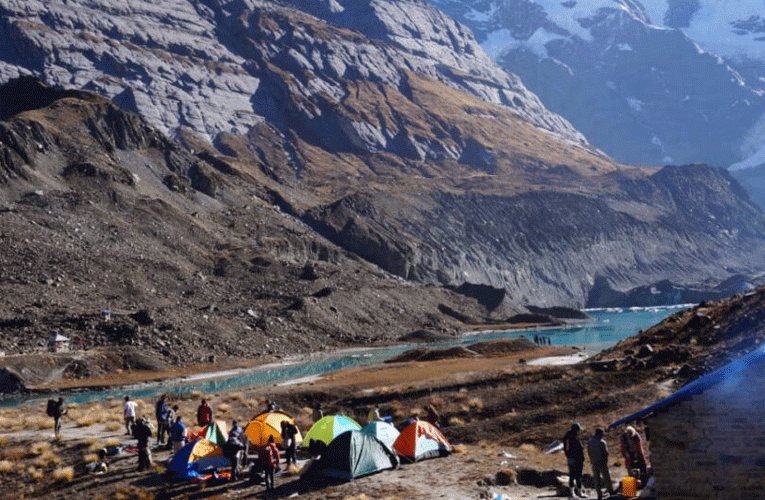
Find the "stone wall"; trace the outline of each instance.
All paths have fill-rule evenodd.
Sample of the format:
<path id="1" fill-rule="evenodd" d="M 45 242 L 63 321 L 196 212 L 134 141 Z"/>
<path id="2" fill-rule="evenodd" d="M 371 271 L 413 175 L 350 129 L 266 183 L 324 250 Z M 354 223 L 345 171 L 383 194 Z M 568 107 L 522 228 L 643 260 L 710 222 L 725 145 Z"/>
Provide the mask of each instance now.
<path id="1" fill-rule="evenodd" d="M 700 499 L 711 500 L 734 499 L 765 499 L 765 381 L 762 377 L 763 365 L 761 364 L 742 373 L 732 373 L 721 383 L 690 399 L 674 405 L 649 419 L 651 457 L 657 488 L 657 499 Z"/>

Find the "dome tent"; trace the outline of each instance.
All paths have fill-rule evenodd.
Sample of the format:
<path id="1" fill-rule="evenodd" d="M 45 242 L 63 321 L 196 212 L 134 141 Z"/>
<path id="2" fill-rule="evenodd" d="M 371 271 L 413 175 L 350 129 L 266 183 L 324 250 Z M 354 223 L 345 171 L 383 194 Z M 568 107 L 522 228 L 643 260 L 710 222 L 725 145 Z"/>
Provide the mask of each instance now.
<path id="1" fill-rule="evenodd" d="M 278 411 L 271 411 L 261 413 L 252 418 L 245 428 L 245 434 L 252 444 L 257 447 L 264 447 L 268 442 L 269 436 L 273 436 L 276 444 L 280 444 L 282 439 L 281 434 L 281 422 L 286 421 L 293 425 L 297 428 L 296 420 L 290 415 L 284 412 Z M 303 438 L 299 430 L 295 438 L 296 443 L 300 444 Z"/>
<path id="2" fill-rule="evenodd" d="M 189 443 L 176 452 L 173 456 L 167 468 L 177 479 L 192 479 L 205 476 L 207 472 L 230 466 L 230 461 L 223 454 L 222 448 L 216 444 L 204 438 Z"/>
<path id="3" fill-rule="evenodd" d="M 362 428 L 362 432 L 375 437 L 382 441 L 383 443 L 392 448 L 393 444 L 400 434 L 398 430 L 393 425 L 383 421 L 372 421 Z"/>
<path id="4" fill-rule="evenodd" d="M 402 430 L 399 436 L 393 444 L 393 449 L 401 456 L 411 461 L 417 461 L 447 455 L 453 451 L 452 446 L 438 428 L 425 421 L 416 420 Z"/>
<path id="5" fill-rule="evenodd" d="M 321 441 L 329 445 L 333 439 L 342 433 L 349 430 L 361 430 L 361 426 L 354 420 L 348 417 L 340 415 L 331 415 L 324 417 L 317 421 L 305 435 L 303 439 L 303 447 L 309 447 L 312 440 Z"/>
<path id="6" fill-rule="evenodd" d="M 357 478 L 397 467 L 399 463 L 398 457 L 394 451 L 377 438 L 357 430 L 350 430 L 342 433 L 333 439 L 319 459 L 313 463 L 303 477 L 307 479 L 316 475 L 348 481 Z"/>

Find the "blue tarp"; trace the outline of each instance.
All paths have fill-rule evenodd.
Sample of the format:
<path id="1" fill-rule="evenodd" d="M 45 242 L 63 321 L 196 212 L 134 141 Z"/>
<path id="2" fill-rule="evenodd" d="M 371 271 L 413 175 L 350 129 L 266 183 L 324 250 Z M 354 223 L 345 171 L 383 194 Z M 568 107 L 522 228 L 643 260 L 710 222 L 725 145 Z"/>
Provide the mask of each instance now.
<path id="1" fill-rule="evenodd" d="M 664 408 L 670 406 L 675 403 L 700 393 L 720 383 L 730 376 L 740 372 L 752 365 L 765 361 L 765 344 L 755 350 L 728 364 L 710 373 L 695 380 L 684 386 L 672 395 L 656 403 L 633 414 L 617 421 L 609 425 L 609 429 L 640 419 L 656 411 Z"/>

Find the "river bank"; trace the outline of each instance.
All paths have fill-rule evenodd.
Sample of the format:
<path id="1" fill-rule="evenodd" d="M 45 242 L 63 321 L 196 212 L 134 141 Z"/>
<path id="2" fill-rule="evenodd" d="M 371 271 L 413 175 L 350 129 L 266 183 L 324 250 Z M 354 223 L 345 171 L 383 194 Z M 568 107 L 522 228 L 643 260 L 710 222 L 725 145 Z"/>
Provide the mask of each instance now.
<path id="1" fill-rule="evenodd" d="M 274 400 L 296 418 L 303 433 L 312 425 L 311 412 L 318 405 L 327 413 L 344 413 L 363 423 L 369 408 L 376 406 L 398 424 L 410 416 L 422 416 L 424 404 L 434 404 L 440 409 L 442 428 L 459 452 L 446 458 L 404 466 L 397 470 L 339 485 L 306 485 L 288 470 L 277 476 L 277 498 L 298 494 L 303 499 L 406 498 L 489 498 L 496 493 L 511 497 L 542 498 L 558 493 L 553 485 L 497 484 L 496 477 L 501 470 L 565 471 L 565 463 L 559 455 L 545 455 L 539 451 L 557 432 L 553 431 L 544 436 L 510 439 L 510 435 L 491 428 L 496 418 L 516 418 L 525 411 L 521 406 L 503 411 L 505 395 L 534 386 L 547 393 L 545 368 L 531 366 L 530 362 L 572 353 L 570 347 L 536 347 L 510 352 L 506 350 L 513 341 L 495 341 L 492 353 L 477 357 L 466 355 L 428 361 L 411 361 L 347 368 L 314 380 L 297 380 L 289 385 L 272 385 L 241 391 L 171 395 L 185 421 L 192 422 L 201 397 L 211 402 L 217 420 L 245 422 L 264 408 L 266 399 Z M 108 459 L 109 473 L 103 477 L 78 472 L 98 447 L 116 443 L 129 449 L 135 442 L 125 435 L 121 420 L 121 397 L 109 397 L 83 404 L 69 403 L 60 439 L 52 440 L 51 419 L 44 416 L 43 403 L 0 409 L 4 445 L 0 461 L 22 455 L 23 470 L 14 464 L 5 495 L 23 486 L 27 498 L 66 499 L 85 493 L 92 498 L 262 498 L 263 487 L 242 482 L 183 488 L 157 479 L 170 453 L 157 448 L 154 455 L 157 468 L 152 472 L 136 473 L 136 456 L 129 453 Z M 73 465 L 75 473 L 73 481 L 51 481 L 55 471 Z M 139 413 L 152 419 L 154 398 L 138 398 Z M 29 473 L 30 466 L 47 473 L 37 480 Z M 555 379 L 564 373 L 557 367 L 552 367 Z M 53 465 L 34 465 L 48 459 Z"/>
<path id="2" fill-rule="evenodd" d="M 232 357 L 216 357 L 214 361 L 179 367 L 147 363 L 152 369 L 138 370 L 123 366 L 120 362 L 127 357 L 136 358 L 135 353 L 113 349 L 106 353 L 95 350 L 79 353 L 39 354 L 0 357 L 0 368 L 6 368 L 13 374 L 21 374 L 23 370 L 34 369 L 28 380 L 36 381 L 29 397 L 45 397 L 51 393 L 76 394 L 82 402 L 87 391 L 108 395 L 120 391 L 138 397 L 154 396 L 163 390 L 178 392 L 233 390 L 315 376 L 349 367 L 377 363 L 419 346 L 442 347 L 464 345 L 477 342 L 523 337 L 530 340 L 542 336 L 554 346 L 568 347 L 575 346 L 586 355 L 591 355 L 661 320 L 678 307 L 590 311 L 592 319 L 589 323 L 554 328 L 516 324 L 517 328 L 510 330 L 497 330 L 493 327 L 479 331 L 470 331 L 458 336 L 416 334 L 396 344 L 389 343 L 378 347 L 360 346 L 328 352 L 324 351 L 298 356 L 258 360 Z M 104 364 L 98 377 L 87 377 L 87 367 Z M 53 371 L 63 375 L 57 380 L 44 380 Z M 20 398 L 6 397 L 5 401 L 24 401 L 24 396 Z M 35 375 L 34 370 L 43 372 Z"/>

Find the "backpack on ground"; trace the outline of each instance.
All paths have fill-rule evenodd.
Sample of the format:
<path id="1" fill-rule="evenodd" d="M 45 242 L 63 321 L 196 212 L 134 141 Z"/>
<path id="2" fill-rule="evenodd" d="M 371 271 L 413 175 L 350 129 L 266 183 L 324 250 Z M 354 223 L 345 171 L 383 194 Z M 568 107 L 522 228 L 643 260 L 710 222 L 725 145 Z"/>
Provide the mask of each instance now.
<path id="1" fill-rule="evenodd" d="M 56 412 L 56 401 L 50 398 L 47 402 L 46 414 L 51 417 L 55 416 Z"/>

